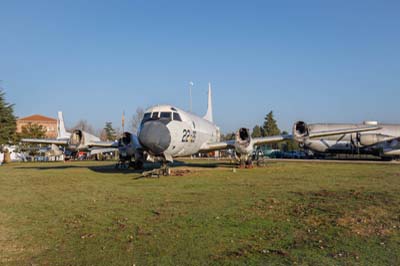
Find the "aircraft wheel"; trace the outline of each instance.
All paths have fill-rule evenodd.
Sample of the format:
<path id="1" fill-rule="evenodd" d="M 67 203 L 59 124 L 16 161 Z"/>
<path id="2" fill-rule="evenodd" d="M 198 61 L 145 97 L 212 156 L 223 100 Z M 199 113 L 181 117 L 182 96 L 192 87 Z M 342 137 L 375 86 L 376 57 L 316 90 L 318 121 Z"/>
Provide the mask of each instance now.
<path id="1" fill-rule="evenodd" d="M 135 161 L 134 164 L 134 168 L 135 170 L 139 170 L 143 169 L 144 164 L 143 161 L 139 160 L 137 161 Z"/>

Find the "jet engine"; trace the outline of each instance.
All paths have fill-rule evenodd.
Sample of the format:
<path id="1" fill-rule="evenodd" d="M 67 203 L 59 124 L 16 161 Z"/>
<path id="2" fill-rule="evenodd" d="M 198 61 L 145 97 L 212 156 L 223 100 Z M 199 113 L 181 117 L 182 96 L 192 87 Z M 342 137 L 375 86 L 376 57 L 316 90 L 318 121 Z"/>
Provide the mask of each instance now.
<path id="1" fill-rule="evenodd" d="M 89 143 L 94 142 L 99 140 L 97 137 L 91 134 L 81 130 L 74 130 L 71 134 L 69 141 L 69 145 L 68 148 L 73 151 L 85 150 L 89 150 L 90 147 L 88 145 Z"/>
<path id="2" fill-rule="evenodd" d="M 249 129 L 245 128 L 240 128 L 237 132 L 235 138 L 235 149 L 236 153 L 241 154 L 248 154 L 252 152 L 253 151 L 252 140 L 250 134 Z"/>
<path id="3" fill-rule="evenodd" d="M 379 134 L 358 134 L 357 139 L 357 140 L 361 146 L 365 147 L 370 146 L 387 141 L 392 139 L 393 137 L 385 135 Z"/>
<path id="4" fill-rule="evenodd" d="M 69 145 L 69 149 L 71 149 L 73 151 L 77 151 L 83 148 L 85 140 L 85 132 L 84 132 L 80 130 L 74 130 L 71 135 L 70 138 Z"/>
<path id="5" fill-rule="evenodd" d="M 237 132 L 235 136 L 235 141 L 234 145 L 236 154 L 240 162 L 241 166 L 245 165 L 249 166 L 252 164 L 251 160 L 251 156 L 254 149 L 253 141 L 252 140 L 249 129 L 245 128 L 240 128 Z"/>
<path id="6" fill-rule="evenodd" d="M 299 121 L 293 124 L 293 135 L 294 139 L 300 143 L 303 143 L 306 137 L 308 137 L 309 133 L 308 125 L 304 122 L 303 121 Z"/>
<path id="7" fill-rule="evenodd" d="M 143 165 L 143 152 L 139 149 L 140 145 L 137 136 L 128 132 L 123 132 L 122 137 L 118 140 L 119 160 L 120 160 L 119 164 L 122 164 L 129 163 L 129 166 L 131 166 L 135 168 L 141 168 Z"/>
<path id="8" fill-rule="evenodd" d="M 122 136 L 118 141 L 118 146 L 120 157 L 120 158 L 123 157 L 129 158 L 133 156 L 135 151 L 133 142 L 134 142 L 134 135 L 128 132 L 124 132 L 122 135 Z"/>

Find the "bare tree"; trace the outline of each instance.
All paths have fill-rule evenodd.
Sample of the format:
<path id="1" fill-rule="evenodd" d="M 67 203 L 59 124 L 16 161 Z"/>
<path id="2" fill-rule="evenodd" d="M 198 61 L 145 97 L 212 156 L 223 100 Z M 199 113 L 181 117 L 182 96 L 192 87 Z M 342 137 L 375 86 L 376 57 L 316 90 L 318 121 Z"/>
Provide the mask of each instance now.
<path id="1" fill-rule="evenodd" d="M 132 117 L 130 123 L 130 128 L 134 134 L 135 133 L 136 133 L 139 127 L 144 115 L 144 109 L 140 107 L 139 106 L 136 110 L 136 112 Z"/>
<path id="2" fill-rule="evenodd" d="M 72 129 L 73 130 L 81 130 L 89 133 L 94 135 L 95 133 L 95 131 L 93 127 L 85 120 L 82 119 L 78 121 Z"/>

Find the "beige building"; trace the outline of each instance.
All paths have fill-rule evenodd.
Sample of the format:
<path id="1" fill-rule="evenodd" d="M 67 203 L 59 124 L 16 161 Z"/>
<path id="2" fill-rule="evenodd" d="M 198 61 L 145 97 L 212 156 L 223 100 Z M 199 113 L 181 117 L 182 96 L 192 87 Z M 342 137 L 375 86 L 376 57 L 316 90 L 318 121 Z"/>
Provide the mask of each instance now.
<path id="1" fill-rule="evenodd" d="M 36 114 L 27 117 L 21 118 L 17 120 L 17 133 L 19 133 L 22 131 L 22 127 L 26 126 L 30 124 L 37 124 L 42 126 L 46 128 L 46 137 L 49 138 L 56 138 L 57 136 L 57 120 L 53 118 L 48 117 Z"/>

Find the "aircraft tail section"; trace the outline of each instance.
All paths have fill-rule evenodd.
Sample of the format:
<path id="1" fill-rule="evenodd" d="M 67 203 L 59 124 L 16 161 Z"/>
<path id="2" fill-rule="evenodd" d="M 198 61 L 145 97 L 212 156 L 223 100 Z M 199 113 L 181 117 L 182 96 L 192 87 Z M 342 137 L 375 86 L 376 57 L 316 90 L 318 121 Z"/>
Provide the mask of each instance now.
<path id="1" fill-rule="evenodd" d="M 70 134 L 66 131 L 64 123 L 63 114 L 60 110 L 58 113 L 57 126 L 57 138 L 69 138 Z"/>
<path id="2" fill-rule="evenodd" d="M 206 114 L 204 117 L 204 119 L 209 120 L 207 121 L 213 122 L 213 118 L 212 103 L 212 96 L 211 83 L 209 83 L 208 94 L 208 106 Z"/>

